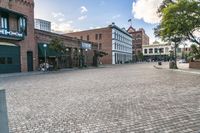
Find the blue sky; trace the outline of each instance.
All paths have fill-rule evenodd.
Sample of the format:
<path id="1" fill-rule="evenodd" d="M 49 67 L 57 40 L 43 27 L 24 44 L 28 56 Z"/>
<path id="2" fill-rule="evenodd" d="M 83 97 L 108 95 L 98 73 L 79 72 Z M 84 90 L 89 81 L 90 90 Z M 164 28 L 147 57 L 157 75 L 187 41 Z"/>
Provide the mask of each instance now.
<path id="1" fill-rule="evenodd" d="M 122 28 L 122 27 L 129 28 L 130 24 L 127 19 L 132 19 L 133 27 L 137 29 L 143 27 L 151 39 L 151 43 L 155 39 L 153 33 L 153 29 L 158 21 L 158 18 L 156 18 L 154 12 L 156 11 L 155 4 L 162 0 L 35 0 L 35 18 L 45 19 L 52 22 L 52 28 L 58 31 L 65 32 L 83 30 L 94 28 L 104 27 L 107 26 L 113 22 L 118 26 Z"/>

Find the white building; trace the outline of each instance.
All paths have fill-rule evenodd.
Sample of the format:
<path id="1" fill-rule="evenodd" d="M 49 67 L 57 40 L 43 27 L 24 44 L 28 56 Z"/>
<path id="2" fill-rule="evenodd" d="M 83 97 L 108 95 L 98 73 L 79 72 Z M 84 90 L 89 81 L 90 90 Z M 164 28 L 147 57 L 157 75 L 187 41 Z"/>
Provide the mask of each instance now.
<path id="1" fill-rule="evenodd" d="M 112 29 L 112 64 L 116 64 L 123 63 L 121 64 L 132 61 L 132 36 L 124 29 L 122 29 L 113 24 L 110 26 Z"/>
<path id="2" fill-rule="evenodd" d="M 45 31 L 51 32 L 51 22 L 44 20 L 40 19 L 36 19 L 34 20 L 35 28 L 36 29 L 37 29 Z"/>
<path id="3" fill-rule="evenodd" d="M 149 45 L 145 45 L 141 46 L 143 47 L 143 53 L 145 60 L 150 60 L 148 59 L 155 60 L 159 60 L 161 58 L 163 60 L 168 60 L 169 56 L 170 56 L 170 52 L 172 48 L 171 49 L 171 44 L 161 44 L 158 42 L 154 42 L 153 44 Z"/>

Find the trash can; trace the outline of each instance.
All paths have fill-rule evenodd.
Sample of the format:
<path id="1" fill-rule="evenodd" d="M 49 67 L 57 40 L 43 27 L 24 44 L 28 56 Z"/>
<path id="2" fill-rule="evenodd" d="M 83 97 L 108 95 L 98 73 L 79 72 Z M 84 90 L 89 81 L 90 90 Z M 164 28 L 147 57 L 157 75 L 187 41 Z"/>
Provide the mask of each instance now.
<path id="1" fill-rule="evenodd" d="M 169 67 L 170 69 L 174 69 L 175 63 L 174 61 L 170 61 L 169 63 Z"/>

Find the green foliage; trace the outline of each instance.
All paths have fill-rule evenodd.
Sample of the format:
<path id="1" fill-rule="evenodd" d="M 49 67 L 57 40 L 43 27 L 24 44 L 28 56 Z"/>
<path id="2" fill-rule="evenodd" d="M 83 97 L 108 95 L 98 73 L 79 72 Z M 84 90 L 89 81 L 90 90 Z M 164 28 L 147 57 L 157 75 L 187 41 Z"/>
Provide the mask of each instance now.
<path id="1" fill-rule="evenodd" d="M 109 54 L 107 53 L 102 51 L 98 51 L 97 54 L 97 56 L 101 57 L 101 58 Z"/>
<path id="2" fill-rule="evenodd" d="M 195 45 L 191 45 L 191 51 L 189 55 L 190 55 L 189 58 L 190 59 L 194 59 L 195 57 L 196 60 L 200 59 L 200 49 Z"/>
<path id="3" fill-rule="evenodd" d="M 58 38 L 53 38 L 55 39 L 52 39 L 49 45 L 49 48 L 59 53 L 63 53 L 62 54 L 66 53 L 66 46 L 65 48 L 64 44 L 62 40 Z"/>
<path id="4" fill-rule="evenodd" d="M 137 57 L 141 62 L 144 58 L 144 57 L 143 53 L 139 52 L 137 56 Z"/>
<path id="5" fill-rule="evenodd" d="M 174 41 L 171 39 L 175 39 L 178 38 L 181 40 L 188 40 L 197 44 L 200 45 L 200 39 L 196 36 L 195 36 L 194 32 L 200 30 L 200 2 L 197 0 L 173 0 L 175 1 L 169 0 L 164 0 L 163 3 L 158 10 L 158 11 L 162 17 L 161 23 L 155 28 L 155 35 L 162 38 L 162 40 L 167 41 Z"/>

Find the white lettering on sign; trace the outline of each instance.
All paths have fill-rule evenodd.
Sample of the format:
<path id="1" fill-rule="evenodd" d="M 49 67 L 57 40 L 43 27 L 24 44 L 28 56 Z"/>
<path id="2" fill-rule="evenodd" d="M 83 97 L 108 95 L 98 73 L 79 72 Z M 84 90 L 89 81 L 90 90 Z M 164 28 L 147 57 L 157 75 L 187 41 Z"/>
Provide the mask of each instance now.
<path id="1" fill-rule="evenodd" d="M 11 36 L 18 37 L 23 37 L 23 34 L 21 33 L 10 31 L 4 30 L 6 29 L 1 29 L 0 32 L 0 34 Z"/>

